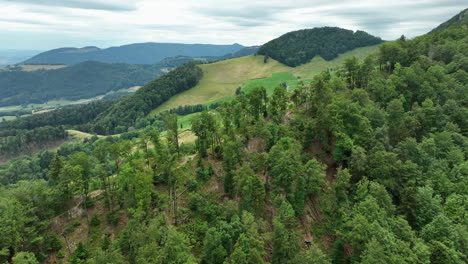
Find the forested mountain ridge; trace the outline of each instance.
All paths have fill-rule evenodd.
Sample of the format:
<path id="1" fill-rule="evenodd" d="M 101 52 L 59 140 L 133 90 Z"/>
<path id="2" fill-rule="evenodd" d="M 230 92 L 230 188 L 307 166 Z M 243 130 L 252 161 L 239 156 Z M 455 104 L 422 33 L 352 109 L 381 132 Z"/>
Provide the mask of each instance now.
<path id="1" fill-rule="evenodd" d="M 224 54 L 221 56 L 205 56 L 197 57 L 181 56 L 165 58 L 157 63 L 151 64 L 106 63 L 94 61 L 87 61 L 66 67 L 54 70 L 45 70 L 27 71 L 21 70 L 21 67 L 10 67 L 0 71 L 0 106 L 27 104 L 41 104 L 53 100 L 72 100 L 87 99 L 103 95 L 109 92 L 129 88 L 135 86 L 142 86 L 148 82 L 155 79 L 173 69 L 188 62 L 210 62 L 240 57 L 254 54 L 258 49 L 258 47 L 247 47 L 233 53 Z M 117 98 L 124 94 L 128 94 L 128 92 L 112 93 L 113 98 Z M 109 96 L 103 98 L 106 100 Z"/>
<path id="2" fill-rule="evenodd" d="M 109 63 L 149 64 L 154 64 L 168 57 L 183 56 L 197 57 L 206 56 L 221 56 L 241 50 L 244 46 L 239 44 L 227 45 L 193 44 L 161 43 L 139 43 L 135 44 L 131 44 L 118 47 L 113 47 L 105 49 L 101 49 L 96 47 L 72 48 L 61 48 L 48 51 L 39 54 L 23 62 L 23 64 L 75 64 L 86 61 L 91 60 Z"/>
<path id="3" fill-rule="evenodd" d="M 119 264 L 155 263 L 250 264 L 381 264 L 463 264 L 468 262 L 468 119 L 468 28 L 456 26 L 409 40 L 404 38 L 379 46 L 379 52 L 361 61 L 350 57 L 337 69 L 324 71 L 291 92 L 281 85 L 269 96 L 264 87 L 256 87 L 211 111 L 204 111 L 190 117 L 191 130 L 196 136 L 195 143 L 181 143 L 178 116 L 169 114 L 152 123 L 144 112 L 159 100 L 153 97 L 157 87 L 164 88 L 162 94 L 170 96 L 176 86 L 182 90 L 196 83 L 201 76 L 197 64 L 187 64 L 156 80 L 137 97 L 119 102 L 103 114 L 127 126 L 138 119 L 142 129 L 118 136 L 105 138 L 91 137 L 80 143 L 62 145 L 56 152 L 48 151 L 0 166 L 0 262 L 22 263 Z M 133 109 L 140 113 L 122 116 Z"/>
<path id="4" fill-rule="evenodd" d="M 441 24 L 437 27 L 430 31 L 429 33 L 431 33 L 443 30 L 453 26 L 457 27 L 458 26 L 468 26 L 468 8 L 456 15 L 449 20 Z"/>
<path id="5" fill-rule="evenodd" d="M 306 63 L 316 56 L 320 56 L 326 60 L 330 60 L 336 57 L 341 53 L 360 47 L 375 45 L 383 42 L 380 38 L 371 35 L 363 31 L 356 31 L 348 30 L 336 27 L 324 27 L 320 28 L 306 29 L 290 32 L 285 34 L 276 39 L 272 40 L 261 46 L 258 53 L 272 58 L 279 61 L 284 64 L 293 67 Z"/>
<path id="6" fill-rule="evenodd" d="M 0 71 L 0 106 L 27 104 L 33 103 L 38 104 L 45 103 L 52 100 L 73 100 L 86 99 L 106 94 L 111 91 L 116 91 L 122 89 L 126 89 L 135 86 L 141 86 L 165 73 L 162 69 L 173 69 L 164 64 L 160 65 L 135 65 L 120 63 L 113 63 L 111 64 L 93 61 L 87 61 L 78 64 L 63 68 L 54 70 L 48 70 L 26 71 L 19 70 L 11 71 Z"/>
<path id="7" fill-rule="evenodd" d="M 108 110 L 101 114 L 93 121 L 91 130 L 96 133 L 105 135 L 109 134 L 125 132 L 129 127 L 134 126 L 138 118 L 143 118 L 154 109 L 172 96 L 195 86 L 201 78 L 203 73 L 196 63 L 192 62 L 183 65 L 179 67 L 159 78 L 150 82 L 133 94 L 125 97 L 120 100 Z"/>

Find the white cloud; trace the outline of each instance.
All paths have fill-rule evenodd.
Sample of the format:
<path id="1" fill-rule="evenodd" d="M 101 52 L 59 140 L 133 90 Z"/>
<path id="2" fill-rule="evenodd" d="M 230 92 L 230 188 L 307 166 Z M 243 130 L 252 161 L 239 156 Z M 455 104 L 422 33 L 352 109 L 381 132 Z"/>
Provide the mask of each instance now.
<path id="1" fill-rule="evenodd" d="M 392 1 L 316 0 L 271 0 L 267 1 L 227 0 L 223 1 L 215 0 L 173 0 L 169 1 L 153 0 L 140 0 L 134 1 L 116 0 L 1 0 L 2 14 L 0 21 L 0 49 L 48 49 L 66 46 L 79 46 L 96 45 L 104 47 L 140 42 L 170 42 L 227 44 L 236 42 L 246 45 L 262 44 L 289 31 L 320 26 L 337 26 L 354 30 L 361 29 L 385 39 L 396 39 L 402 34 L 411 37 L 423 34 L 467 7 L 464 1 L 454 0 L 418 0 L 412 1 L 396 0 Z"/>

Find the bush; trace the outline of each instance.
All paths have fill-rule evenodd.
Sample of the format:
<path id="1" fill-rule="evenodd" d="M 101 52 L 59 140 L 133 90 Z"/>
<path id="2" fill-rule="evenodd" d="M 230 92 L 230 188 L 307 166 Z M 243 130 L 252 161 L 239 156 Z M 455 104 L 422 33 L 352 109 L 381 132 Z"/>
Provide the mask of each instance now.
<path id="1" fill-rule="evenodd" d="M 62 248 L 63 244 L 60 238 L 55 234 L 50 234 L 47 238 L 45 242 L 45 247 L 47 251 L 52 251 L 54 252 L 59 250 Z"/>
<path id="2" fill-rule="evenodd" d="M 109 211 L 106 215 L 106 222 L 111 225 L 116 225 L 118 224 L 120 220 L 120 216 L 117 211 Z"/>
<path id="3" fill-rule="evenodd" d="M 101 221 L 98 215 L 97 214 L 93 214 L 90 221 L 90 226 L 91 226 L 95 227 L 100 225 L 101 223 Z"/>

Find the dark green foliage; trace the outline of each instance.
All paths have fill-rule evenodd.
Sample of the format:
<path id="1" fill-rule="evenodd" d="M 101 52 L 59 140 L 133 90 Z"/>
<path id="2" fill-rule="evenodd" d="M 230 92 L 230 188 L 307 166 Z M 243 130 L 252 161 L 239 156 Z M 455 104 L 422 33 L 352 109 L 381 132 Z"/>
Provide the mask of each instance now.
<path id="1" fill-rule="evenodd" d="M 60 250 L 63 246 L 62 240 L 55 234 L 50 234 L 45 240 L 45 249 L 48 251 L 56 252 Z"/>
<path id="2" fill-rule="evenodd" d="M 89 252 L 85 245 L 81 242 L 79 242 L 77 246 L 77 247 L 73 253 L 73 255 L 70 262 L 72 264 L 78 264 L 85 263 L 83 262 L 90 257 Z"/>
<path id="3" fill-rule="evenodd" d="M 32 129 L 40 127 L 49 126 L 72 125 L 81 125 L 89 122 L 105 111 L 115 103 L 114 101 L 100 101 L 82 105 L 62 108 L 52 111 L 40 114 L 23 117 L 19 119 L 0 123 L 0 130 L 5 134 L 4 130 L 22 129 Z"/>
<path id="4" fill-rule="evenodd" d="M 179 93 L 195 86 L 202 77 L 202 70 L 193 63 L 189 63 L 180 67 L 161 77 L 147 84 L 131 96 L 125 97 L 99 116 L 93 123 L 93 130 L 100 134 L 107 134 L 114 133 L 118 126 L 122 126 L 128 128 L 134 125 L 137 118 L 146 116 L 151 111 L 175 94 Z"/>
<path id="5" fill-rule="evenodd" d="M 109 249 L 109 248 L 111 244 L 110 237 L 109 235 L 105 235 L 104 239 L 102 243 L 101 248 L 102 250 L 106 250 Z"/>
<path id="6" fill-rule="evenodd" d="M 215 229 L 211 227 L 206 234 L 204 242 L 202 257 L 202 263 L 211 264 L 223 264 L 224 260 L 227 255 L 227 250 L 223 247 L 222 238 L 222 234 Z"/>
<path id="7" fill-rule="evenodd" d="M 288 230 L 284 224 L 277 218 L 274 223 L 273 247 L 272 256 L 272 264 L 276 264 L 289 263 L 297 254 L 301 247 L 298 234 L 292 230 Z"/>
<path id="8" fill-rule="evenodd" d="M 21 251 L 34 252 L 38 261 L 45 261 L 50 247 L 46 241 L 57 241 L 49 232 L 64 236 L 63 253 L 70 244 L 85 241 L 71 258 L 64 257 L 63 262 L 80 263 L 188 263 L 259 264 L 268 262 L 291 264 L 316 263 L 399 263 L 467 263 L 466 195 L 468 171 L 467 154 L 467 75 L 462 64 L 468 52 L 466 28 L 455 27 L 411 40 L 402 39 L 384 45 L 380 53 L 362 62 L 350 58 L 339 70 L 319 73 L 310 84 L 301 84 L 290 96 L 277 89 L 277 94 L 267 99 L 262 88 L 255 89 L 255 93 L 242 94 L 212 110 L 193 115 L 192 130 L 198 136 L 197 148 L 177 155 L 173 142 L 160 138 L 164 117 L 135 119 L 135 125 L 142 128 L 156 121 L 155 126 L 108 138 L 93 137 L 78 144 L 65 144 L 57 150 L 57 155 L 47 152 L 16 160 L 0 166 L 0 262 L 8 262 Z M 84 224 L 73 227 L 72 222 L 93 223 L 105 215 L 116 225 L 95 225 L 89 234 L 76 234 L 89 227 Z M 76 208 L 87 211 L 90 204 L 81 201 L 95 201 L 94 217 L 67 215 Z M 166 127 L 175 131 L 174 116 L 166 115 Z M 273 111 L 272 107 L 285 104 L 288 110 Z M 55 224 L 57 219 L 66 219 L 65 227 Z"/>
<path id="9" fill-rule="evenodd" d="M 166 66 L 152 65 L 135 65 L 119 63 L 109 64 L 93 61 L 87 61 L 76 65 L 54 70 L 22 71 L 0 71 L 0 93 L 3 95 L 0 101 L 0 106 L 27 104 L 35 103 L 40 104 L 53 100 L 61 99 L 72 100 L 87 99 L 122 89 L 127 89 L 134 86 L 141 86 L 165 73 L 161 69 Z"/>
<path id="10" fill-rule="evenodd" d="M 95 227 L 100 225 L 101 223 L 101 221 L 98 215 L 97 214 L 93 214 L 91 218 L 89 223 L 91 227 L 92 226 Z"/>
<path id="11" fill-rule="evenodd" d="M 29 153 L 46 148 L 49 146 L 53 146 L 57 142 L 66 139 L 67 133 L 62 126 L 53 127 L 49 126 L 41 127 L 30 130 L 20 130 L 14 129 L 0 132 L 0 158 L 2 160 L 14 157 L 20 154 Z"/>
<path id="12" fill-rule="evenodd" d="M 290 32 L 265 44 L 259 49 L 258 54 L 268 56 L 289 66 L 294 67 L 309 62 L 314 56 L 320 56 L 326 60 L 330 60 L 336 57 L 341 53 L 360 47 L 375 45 L 381 43 L 381 39 L 362 31 L 354 31 L 333 27 L 325 27 L 321 28 L 306 29 L 292 32 Z"/>

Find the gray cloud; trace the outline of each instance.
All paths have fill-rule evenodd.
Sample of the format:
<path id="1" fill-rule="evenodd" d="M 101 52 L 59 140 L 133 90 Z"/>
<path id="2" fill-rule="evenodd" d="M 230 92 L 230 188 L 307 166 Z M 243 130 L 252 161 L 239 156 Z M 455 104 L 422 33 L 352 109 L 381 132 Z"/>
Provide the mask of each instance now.
<path id="1" fill-rule="evenodd" d="M 108 1 L 76 0 L 0 0 L 0 2 L 21 3 L 26 4 L 30 4 L 44 6 L 55 6 L 71 8 L 87 9 L 94 10 L 117 11 L 132 11 L 136 10 L 136 6 L 133 4 L 128 4 L 133 1 L 120 1 L 122 2 L 114 1 Z"/>
<path id="2" fill-rule="evenodd" d="M 38 44 L 52 48 L 63 46 L 64 41 L 69 46 L 77 46 L 81 43 L 104 46 L 148 41 L 198 43 L 241 43 L 247 45 L 261 44 L 290 31 L 321 26 L 335 26 L 351 29 L 359 29 L 387 40 L 397 39 L 402 33 L 411 38 L 425 33 L 455 15 L 466 7 L 466 0 L 394 0 L 390 2 L 386 0 L 363 1 L 355 0 L 226 0 L 174 0 L 168 1 L 156 0 L 0 0 L 0 4 L 4 3 L 6 9 L 11 8 L 14 14 L 6 12 L 7 16 L 0 18 L 0 22 L 19 23 L 27 26 L 0 29 L 0 48 L 8 47 L 5 36 L 9 34 L 25 41 L 25 47 L 32 48 Z M 30 40 L 32 32 L 48 32 L 47 37 L 41 38 L 41 44 Z M 108 12 L 88 12 L 88 10 L 103 10 Z"/>

